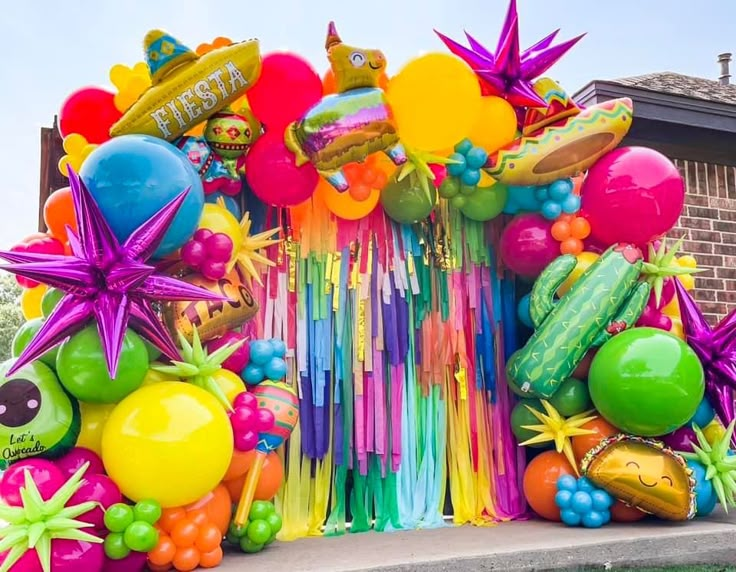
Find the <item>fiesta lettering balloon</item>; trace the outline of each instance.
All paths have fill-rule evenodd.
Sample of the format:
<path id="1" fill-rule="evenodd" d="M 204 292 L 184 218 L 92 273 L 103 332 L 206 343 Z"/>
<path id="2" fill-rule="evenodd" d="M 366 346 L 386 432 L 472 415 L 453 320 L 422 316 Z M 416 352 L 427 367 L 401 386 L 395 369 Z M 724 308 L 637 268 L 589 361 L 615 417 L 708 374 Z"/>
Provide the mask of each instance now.
<path id="1" fill-rule="evenodd" d="M 331 22 L 328 29 L 326 48 L 328 56 L 337 84 L 337 94 L 325 97 L 302 118 L 287 127 L 285 135 L 286 146 L 297 156 L 297 167 L 310 161 L 321 175 L 339 191 L 347 191 L 350 186 L 341 168 L 348 163 L 362 160 L 372 153 L 384 151 L 397 166 L 407 162 L 406 152 L 400 142 L 384 92 L 378 86 L 387 63 L 382 51 L 361 49 L 343 44 L 337 33 L 335 25 Z"/>

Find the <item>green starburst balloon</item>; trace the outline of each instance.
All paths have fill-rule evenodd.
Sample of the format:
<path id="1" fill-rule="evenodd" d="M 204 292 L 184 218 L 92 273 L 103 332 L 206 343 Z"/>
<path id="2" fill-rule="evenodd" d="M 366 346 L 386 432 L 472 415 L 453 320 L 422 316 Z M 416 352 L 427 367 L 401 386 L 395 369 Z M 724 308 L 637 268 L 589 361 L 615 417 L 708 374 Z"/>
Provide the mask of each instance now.
<path id="1" fill-rule="evenodd" d="M 24 485 L 20 490 L 22 506 L 18 507 L 0 505 L 0 519 L 9 524 L 0 530 L 0 552 L 8 552 L 7 556 L 0 567 L 0 572 L 7 572 L 28 550 L 35 549 L 44 572 L 51 572 L 51 542 L 55 539 L 77 540 L 92 543 L 103 543 L 102 539 L 80 529 L 93 527 L 93 525 L 75 519 L 100 505 L 96 502 L 90 501 L 71 506 L 65 506 L 81 486 L 84 474 L 90 463 L 85 463 L 48 501 L 44 501 L 31 475 L 30 471 L 26 470 Z"/>
<path id="2" fill-rule="evenodd" d="M 193 384 L 213 394 L 223 405 L 229 411 L 233 409 L 225 394 L 216 382 L 214 374 L 222 368 L 222 363 L 226 360 L 245 343 L 245 340 L 223 346 L 210 354 L 202 345 L 196 326 L 193 330 L 193 341 L 191 345 L 182 333 L 178 332 L 183 361 L 172 361 L 172 365 L 156 365 L 151 367 L 156 371 L 174 376 Z"/>
<path id="3" fill-rule="evenodd" d="M 683 236 L 669 249 L 666 248 L 666 239 L 661 239 L 659 248 L 655 251 L 654 246 L 650 243 L 648 247 L 648 261 L 643 264 L 642 271 L 651 287 L 655 295 L 655 300 L 658 306 L 659 306 L 665 278 L 697 273 L 702 271 L 702 269 L 690 268 L 684 267 L 679 265 L 676 260 L 676 256 L 684 240 Z"/>
<path id="4" fill-rule="evenodd" d="M 736 507 L 736 456 L 728 454 L 736 420 L 733 420 L 729 425 L 724 435 L 719 438 L 715 438 L 713 442 L 709 442 L 702 431 L 697 425 L 693 424 L 693 428 L 698 440 L 698 444 L 692 444 L 694 452 L 680 452 L 684 458 L 701 463 L 706 469 L 706 479 L 712 482 L 715 491 L 721 504 L 728 513 L 728 506 Z"/>

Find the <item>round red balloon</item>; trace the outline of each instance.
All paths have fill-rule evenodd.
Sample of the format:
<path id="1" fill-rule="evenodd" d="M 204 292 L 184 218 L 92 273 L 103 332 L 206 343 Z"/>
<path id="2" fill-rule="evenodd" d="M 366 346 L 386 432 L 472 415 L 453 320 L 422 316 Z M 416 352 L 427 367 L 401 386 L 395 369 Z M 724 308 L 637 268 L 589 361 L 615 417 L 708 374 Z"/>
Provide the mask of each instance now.
<path id="1" fill-rule="evenodd" d="M 88 87 L 76 91 L 67 98 L 62 105 L 59 117 L 59 128 L 61 135 L 65 137 L 73 133 L 78 133 L 85 137 L 89 144 L 100 144 L 110 139 L 109 130 L 122 116 L 115 106 L 113 93 L 100 88 Z"/>
<path id="2" fill-rule="evenodd" d="M 654 150 L 642 147 L 624 147 L 615 150 L 601 158 L 589 171 L 582 186 L 582 208 L 591 225 L 592 237 L 600 242 L 609 245 L 621 242 L 643 245 L 666 233 L 675 225 L 682 211 L 685 193 L 683 181 L 675 165 L 663 155 Z"/>
<path id="3" fill-rule="evenodd" d="M 245 165 L 247 182 L 253 191 L 264 203 L 276 206 L 291 206 L 299 204 L 309 198 L 315 190 L 319 180 L 319 175 L 313 166 L 309 162 L 300 167 L 296 166 L 294 154 L 286 148 L 280 132 L 270 131 L 256 141 L 246 157 Z"/>
<path id="4" fill-rule="evenodd" d="M 515 273 L 528 278 L 535 278 L 541 274 L 545 267 L 560 255 L 559 244 L 553 237 L 551 232 L 552 222 L 537 213 L 529 213 L 516 216 L 504 229 L 500 242 L 501 254 L 504 264 Z"/>
<path id="5" fill-rule="evenodd" d="M 252 111 L 261 122 L 271 130 L 282 130 L 285 126 L 299 118 L 322 97 L 322 83 L 319 76 L 305 59 L 290 53 L 272 53 L 263 58 L 261 73 L 258 80 L 248 92 L 248 100 Z"/>

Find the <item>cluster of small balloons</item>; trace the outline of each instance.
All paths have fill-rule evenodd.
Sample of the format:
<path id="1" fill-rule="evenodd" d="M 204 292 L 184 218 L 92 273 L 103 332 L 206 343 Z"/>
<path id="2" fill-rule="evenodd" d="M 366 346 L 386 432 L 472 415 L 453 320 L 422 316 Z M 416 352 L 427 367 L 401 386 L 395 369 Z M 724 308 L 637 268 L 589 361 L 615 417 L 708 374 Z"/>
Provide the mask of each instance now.
<path id="1" fill-rule="evenodd" d="M 269 340 L 254 340 L 250 345 L 249 362 L 242 371 L 242 377 L 248 385 L 256 385 L 267 379 L 276 381 L 284 379 L 287 373 L 287 365 L 284 359 L 286 351 L 286 346 L 282 340 L 274 339 Z"/>

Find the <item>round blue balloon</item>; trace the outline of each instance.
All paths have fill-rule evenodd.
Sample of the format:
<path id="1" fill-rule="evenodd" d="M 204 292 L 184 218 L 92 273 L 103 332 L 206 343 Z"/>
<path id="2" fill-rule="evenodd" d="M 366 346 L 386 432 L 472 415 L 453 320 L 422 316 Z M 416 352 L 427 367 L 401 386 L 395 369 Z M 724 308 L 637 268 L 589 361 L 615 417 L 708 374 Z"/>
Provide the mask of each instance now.
<path id="1" fill-rule="evenodd" d="M 239 221 L 242 217 L 242 213 L 238 202 L 232 197 L 219 192 L 215 192 L 205 197 L 205 202 L 213 204 L 217 204 L 219 198 L 222 198 L 228 211 Z"/>
<path id="2" fill-rule="evenodd" d="M 715 416 L 715 413 L 713 408 L 705 396 L 700 403 L 693 418 L 688 423 L 688 425 L 696 424 L 698 427 L 703 428 L 710 424 Z"/>
<path id="3" fill-rule="evenodd" d="M 480 169 L 487 163 L 488 155 L 485 150 L 479 147 L 475 147 L 466 153 L 466 162 L 468 166 L 473 169 Z"/>
<path id="4" fill-rule="evenodd" d="M 466 168 L 466 159 L 464 155 L 459 153 L 454 153 L 450 155 L 449 159 L 457 162 L 447 164 L 447 170 L 448 174 L 452 176 L 459 177 L 465 172 Z"/>
<path id="5" fill-rule="evenodd" d="M 264 366 L 271 360 L 274 355 L 273 345 L 268 340 L 257 340 L 250 343 L 250 361 L 255 364 L 260 366 Z"/>
<path id="6" fill-rule="evenodd" d="M 284 379 L 287 373 L 287 364 L 281 357 L 273 357 L 264 365 L 264 372 L 266 377 L 271 380 L 278 381 Z"/>
<path id="7" fill-rule="evenodd" d="M 271 344 L 273 352 L 273 356 L 276 357 L 284 358 L 286 353 L 286 345 L 284 341 L 280 339 L 276 338 L 272 338 L 269 342 Z"/>
<path id="8" fill-rule="evenodd" d="M 581 515 L 570 509 L 566 509 L 561 511 L 560 515 L 563 523 L 569 526 L 579 526 L 581 522 Z"/>
<path id="9" fill-rule="evenodd" d="M 692 471 L 692 476 L 695 481 L 695 492 L 697 516 L 706 516 L 713 511 L 717 502 L 717 495 L 711 481 L 706 479 L 706 469 L 700 462 L 692 460 L 688 460 L 687 465 Z"/>
<path id="10" fill-rule="evenodd" d="M 561 509 L 566 509 L 570 508 L 572 496 L 572 493 L 568 490 L 559 490 L 555 496 L 555 505 Z"/>
<path id="11" fill-rule="evenodd" d="M 256 385 L 262 382 L 265 378 L 263 368 L 253 363 L 249 363 L 244 369 L 241 374 L 241 376 L 245 382 L 249 385 Z"/>
<path id="12" fill-rule="evenodd" d="M 587 492 L 579 491 L 574 493 L 571 500 L 571 509 L 580 514 L 584 514 L 592 510 L 592 502 L 591 495 Z"/>
<path id="13" fill-rule="evenodd" d="M 471 141 L 467 138 L 456 144 L 454 149 L 458 154 L 465 155 L 469 153 L 474 147 Z"/>
<path id="14" fill-rule="evenodd" d="M 581 205 L 581 200 L 579 196 L 573 195 L 568 195 L 561 203 L 561 209 L 567 214 L 573 214 L 577 213 L 580 209 Z"/>
<path id="15" fill-rule="evenodd" d="M 572 193 L 573 189 L 573 182 L 569 179 L 563 179 L 551 183 L 548 187 L 549 197 L 553 200 L 560 202 Z"/>
<path id="16" fill-rule="evenodd" d="M 587 477 L 580 477 L 577 481 L 578 490 L 590 493 L 594 491 L 594 490 L 598 490 Z"/>
<path id="17" fill-rule="evenodd" d="M 582 523 L 584 527 L 589 528 L 599 528 L 604 525 L 605 520 L 603 514 L 597 511 L 592 511 L 585 513 L 582 517 Z"/>
<path id="18" fill-rule="evenodd" d="M 534 193 L 535 199 L 541 203 L 542 202 L 549 200 L 548 187 L 544 186 L 540 186 L 535 188 Z"/>
<path id="19" fill-rule="evenodd" d="M 460 175 L 461 182 L 465 185 L 473 187 L 477 185 L 480 181 L 481 175 L 479 170 L 475 168 L 468 168 Z"/>
<path id="20" fill-rule="evenodd" d="M 560 204 L 553 201 L 549 200 L 544 202 L 541 209 L 541 213 L 546 219 L 550 220 L 554 220 L 558 218 L 562 212 L 562 208 Z"/>
<path id="21" fill-rule="evenodd" d="M 610 510 L 605 510 L 601 511 L 597 511 L 602 516 L 603 520 L 603 524 L 607 524 L 607 523 L 611 522 L 611 515 Z"/>
<path id="22" fill-rule="evenodd" d="M 529 328 L 533 328 L 534 326 L 531 318 L 530 311 L 530 294 L 527 294 L 520 299 L 517 308 L 517 315 L 522 324 Z"/>
<path id="23" fill-rule="evenodd" d="M 504 212 L 508 214 L 515 214 L 520 211 L 535 212 L 540 209 L 541 204 L 535 196 L 536 187 L 532 186 L 519 186 L 515 187 L 508 187 L 508 195 L 507 204 Z"/>
<path id="24" fill-rule="evenodd" d="M 593 510 L 601 512 L 608 510 L 613 504 L 613 499 L 610 494 L 603 490 L 595 490 L 590 493 L 592 501 L 592 506 Z"/>
<path id="25" fill-rule="evenodd" d="M 96 148 L 85 161 L 79 175 L 94 198 L 116 237 L 123 242 L 141 225 L 182 192 L 189 189 L 187 196 L 154 255 L 160 258 L 177 250 L 191 237 L 197 227 L 204 206 L 204 194 L 201 180 L 197 172 L 181 151 L 166 141 L 148 135 L 127 135 L 112 139 Z"/>

